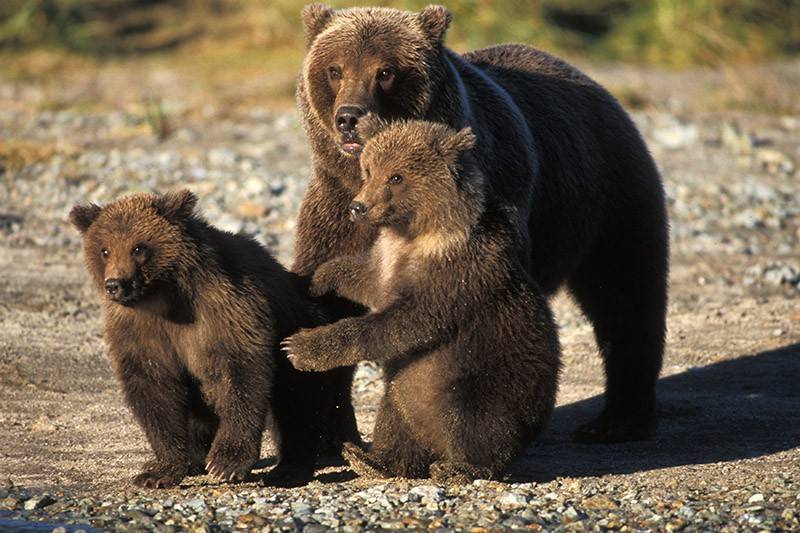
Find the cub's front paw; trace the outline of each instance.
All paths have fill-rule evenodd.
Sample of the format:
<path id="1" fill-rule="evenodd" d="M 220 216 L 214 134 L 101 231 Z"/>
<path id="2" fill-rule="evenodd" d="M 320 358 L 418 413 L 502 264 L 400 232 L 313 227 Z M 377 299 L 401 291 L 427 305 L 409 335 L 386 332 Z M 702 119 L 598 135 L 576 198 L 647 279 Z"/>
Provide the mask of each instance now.
<path id="1" fill-rule="evenodd" d="M 168 466 L 154 461 L 149 461 L 145 466 L 145 470 L 132 478 L 132 483 L 138 487 L 149 488 L 169 488 L 178 485 L 188 473 L 188 467 L 183 465 L 176 466 L 172 465 Z"/>
<path id="2" fill-rule="evenodd" d="M 210 476 L 222 482 L 243 481 L 257 460 L 259 451 L 253 443 L 232 441 L 215 443 L 207 457 L 206 470 Z"/>
<path id="3" fill-rule="evenodd" d="M 325 352 L 326 346 L 324 340 L 324 334 L 318 332 L 321 328 L 303 329 L 282 341 L 280 346 L 295 369 L 302 371 L 313 371 L 317 372 L 329 370 L 338 366 L 335 362 L 325 356 Z"/>

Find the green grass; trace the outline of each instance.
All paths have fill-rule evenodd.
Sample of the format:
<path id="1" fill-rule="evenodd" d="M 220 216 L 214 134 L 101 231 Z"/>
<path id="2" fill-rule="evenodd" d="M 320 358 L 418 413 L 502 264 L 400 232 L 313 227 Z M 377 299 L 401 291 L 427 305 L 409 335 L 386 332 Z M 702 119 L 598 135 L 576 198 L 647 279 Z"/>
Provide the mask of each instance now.
<path id="1" fill-rule="evenodd" d="M 456 17 L 448 43 L 462 50 L 499 42 L 526 42 L 566 56 L 680 67 L 698 64 L 716 64 L 761 60 L 795 54 L 800 50 L 800 0 L 599 0 L 592 2 L 576 0 L 467 0 L 444 2 Z M 202 42 L 222 45 L 234 58 L 249 48 L 285 48 L 303 46 L 299 12 L 305 1 L 293 0 L 1 0 L 0 5 L 0 48 L 15 51 L 47 46 L 93 57 L 111 57 L 176 50 Z M 366 2 L 330 1 L 336 7 L 371 4 L 417 10 L 427 5 L 431 0 L 377 0 Z"/>

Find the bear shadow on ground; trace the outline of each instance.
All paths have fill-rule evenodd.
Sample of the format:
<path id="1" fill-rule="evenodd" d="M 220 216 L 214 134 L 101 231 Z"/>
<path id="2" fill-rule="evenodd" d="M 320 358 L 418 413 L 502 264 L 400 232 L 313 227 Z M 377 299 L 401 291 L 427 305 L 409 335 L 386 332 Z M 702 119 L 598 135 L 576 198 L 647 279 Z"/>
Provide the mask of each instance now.
<path id="1" fill-rule="evenodd" d="M 758 457 L 790 449 L 800 445 L 800 387 L 797 382 L 800 371 L 800 343 L 692 369 L 661 379 L 658 384 L 659 410 L 659 428 L 655 439 L 630 443 L 602 445 L 578 444 L 571 436 L 579 424 L 600 412 L 603 404 L 602 395 L 556 408 L 550 425 L 544 433 L 510 469 L 510 480 L 514 482 L 544 482 L 560 477 L 580 477 L 630 473 L 674 466 L 710 463 Z"/>

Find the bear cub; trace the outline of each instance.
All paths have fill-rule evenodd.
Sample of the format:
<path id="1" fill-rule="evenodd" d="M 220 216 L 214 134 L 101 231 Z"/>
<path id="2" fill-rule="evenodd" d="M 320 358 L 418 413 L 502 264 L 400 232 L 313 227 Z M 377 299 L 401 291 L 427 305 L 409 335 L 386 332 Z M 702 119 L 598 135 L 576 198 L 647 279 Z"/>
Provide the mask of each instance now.
<path id="1" fill-rule="evenodd" d="M 376 123 L 371 126 L 378 132 L 366 143 L 361 158 L 363 185 L 349 207 L 352 220 L 378 228 L 376 244 L 365 254 L 340 256 L 319 266 L 312 279 L 311 294 L 335 293 L 369 307 L 370 313 L 313 329 L 302 330 L 283 342 L 291 362 L 300 370 L 320 371 L 368 360 L 383 363 L 386 387 L 377 417 L 371 448 L 367 451 L 354 444 L 345 445 L 344 454 L 356 473 L 367 476 L 431 477 L 442 483 L 465 483 L 477 478 L 498 478 L 516 456 L 526 448 L 543 427 L 553 410 L 561 362 L 556 328 L 546 300 L 519 261 L 509 211 L 488 203 L 482 176 L 471 152 L 476 140 L 469 128 L 457 131 L 441 124 L 419 121 Z"/>
<path id="2" fill-rule="evenodd" d="M 277 408 L 273 397 L 283 382 L 293 382 L 289 372 L 303 376 L 288 365 L 279 348 L 279 341 L 299 328 L 325 323 L 319 311 L 300 293 L 299 282 L 252 239 L 217 230 L 195 213 L 196 196 L 187 190 L 160 195 L 142 194 L 127 196 L 102 207 L 95 205 L 75 205 L 69 219 L 82 234 L 86 264 L 101 296 L 106 340 L 112 365 L 129 406 L 144 431 L 155 456 L 132 481 L 136 486 L 162 488 L 177 485 L 186 475 L 207 473 L 221 480 L 243 480 L 260 456 L 262 434 L 270 414 L 280 460 L 270 475 L 277 481 L 281 475 L 310 477 L 314 467 L 314 446 L 303 445 L 302 421 L 284 407 Z"/>

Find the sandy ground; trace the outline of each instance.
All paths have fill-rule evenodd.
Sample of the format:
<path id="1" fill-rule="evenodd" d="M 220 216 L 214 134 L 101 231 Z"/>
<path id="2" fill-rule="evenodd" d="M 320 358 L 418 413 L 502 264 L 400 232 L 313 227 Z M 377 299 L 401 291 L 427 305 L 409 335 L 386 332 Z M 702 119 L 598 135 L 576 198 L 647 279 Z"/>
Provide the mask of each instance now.
<path id="1" fill-rule="evenodd" d="M 796 498 L 778 499 L 797 513 L 800 473 L 800 293 L 794 283 L 744 282 L 754 267 L 776 263 L 796 264 L 800 256 L 798 220 L 799 172 L 780 172 L 748 151 L 749 163 L 726 149 L 722 131 L 730 116 L 693 116 L 690 123 L 701 125 L 699 138 L 663 140 L 664 132 L 684 134 L 685 120 L 664 122 L 664 110 L 636 114 L 665 176 L 673 221 L 673 247 L 667 352 L 659 385 L 660 425 L 657 436 L 649 441 L 615 445 L 578 445 L 570 437 L 576 426 L 600 410 L 604 376 L 590 326 L 565 293 L 553 300 L 560 329 L 565 365 L 554 419 L 546 432 L 511 469 L 508 487 L 516 483 L 601 481 L 611 495 L 622 498 L 629 486 L 644 487 L 656 493 L 698 489 L 700 505 L 714 506 L 716 494 L 763 494 L 766 500 L 787 488 Z M 33 490 L 61 491 L 75 497 L 127 492 L 129 479 L 150 453 L 144 439 L 124 405 L 105 359 L 99 308 L 83 267 L 77 236 L 64 239 L 63 245 L 38 244 L 9 230 L 0 235 L 0 480 Z M 754 183 L 782 191 L 787 206 L 779 222 L 739 226 L 722 223 L 742 210 L 717 197 L 720 190 L 736 201 L 735 184 Z M 63 218 L 70 201 L 82 198 L 79 190 L 45 215 L 36 215 L 23 186 L 37 173 L 5 170 L 1 215 L 18 214 L 31 220 L 24 224 L 50 223 L 65 229 Z M 800 155 L 800 133 L 795 118 L 750 114 L 733 117 L 793 159 Z M 369 367 L 360 369 L 353 394 L 362 433 L 368 440 L 381 387 L 377 370 Z M 204 138 L 203 122 L 194 125 L 202 142 L 236 144 L 238 137 L 213 130 Z M 115 142 L 104 139 L 85 143 L 83 149 L 105 151 Z M 338 485 L 327 469 L 312 486 Z M 168 141 L 169 150 L 194 143 L 194 139 Z M 187 479 L 186 486 L 199 488 L 207 481 L 202 477 Z M 290 257 L 290 248 L 277 246 L 282 261 Z M 264 439 L 263 457 L 271 457 L 270 439 Z M 344 481 L 344 485 L 369 486 L 369 481 Z M 294 149 L 307 170 L 303 148 Z M 117 141 L 121 150 L 134 140 Z M 1 139 L 14 140 L 8 129 Z"/>

